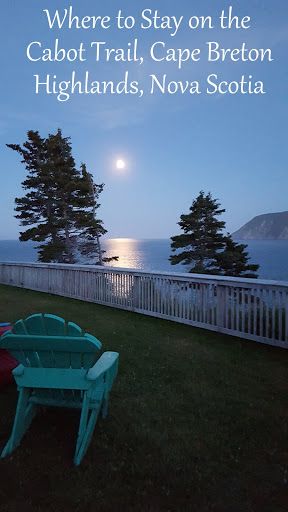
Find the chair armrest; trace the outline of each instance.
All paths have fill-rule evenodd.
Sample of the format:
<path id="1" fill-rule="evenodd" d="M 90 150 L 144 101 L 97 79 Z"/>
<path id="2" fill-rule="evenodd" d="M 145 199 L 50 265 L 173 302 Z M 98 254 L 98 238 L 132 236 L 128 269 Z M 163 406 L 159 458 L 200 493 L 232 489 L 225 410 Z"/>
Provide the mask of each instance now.
<path id="1" fill-rule="evenodd" d="M 116 352 L 105 352 L 94 365 L 87 373 L 86 378 L 94 381 L 110 370 L 113 375 L 113 381 L 115 377 L 117 372 L 119 354 Z"/>
<path id="2" fill-rule="evenodd" d="M 0 334 L 0 344 L 2 340 L 3 341 L 5 337 L 9 334 L 11 334 L 12 328 L 9 332 L 9 330 L 5 331 L 1 336 Z"/>
<path id="3" fill-rule="evenodd" d="M 12 373 L 14 377 L 22 376 L 23 375 L 25 371 L 25 367 L 21 364 L 20 363 L 17 367 L 12 370 Z"/>

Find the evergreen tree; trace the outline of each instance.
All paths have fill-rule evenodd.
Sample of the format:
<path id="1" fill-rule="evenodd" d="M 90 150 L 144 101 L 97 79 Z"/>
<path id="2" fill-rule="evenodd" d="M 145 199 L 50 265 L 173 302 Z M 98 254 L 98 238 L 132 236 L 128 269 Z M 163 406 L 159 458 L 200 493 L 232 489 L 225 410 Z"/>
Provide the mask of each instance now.
<path id="1" fill-rule="evenodd" d="M 171 246 L 173 253 L 178 249 L 186 249 L 178 254 L 170 255 L 170 261 L 172 265 L 180 263 L 190 266 L 189 272 L 197 273 L 214 274 L 219 273 L 218 260 L 217 256 L 218 252 L 224 248 L 225 242 L 222 232 L 225 226 L 225 222 L 217 219 L 225 210 L 220 208 L 220 204 L 209 193 L 205 195 L 201 190 L 198 197 L 194 200 L 190 209 L 190 213 L 181 215 L 179 225 L 184 232 L 183 234 L 177 235 L 171 238 L 172 241 Z"/>
<path id="2" fill-rule="evenodd" d="M 29 131 L 27 141 L 22 145 L 8 144 L 7 146 L 20 154 L 27 171 L 27 176 L 22 185 L 27 194 L 23 198 L 15 198 L 16 206 L 16 215 L 22 226 L 30 226 L 25 231 L 21 232 L 19 237 L 21 241 L 33 240 L 38 243 L 38 259 L 43 262 L 75 263 L 80 252 L 88 254 L 98 255 L 97 262 L 102 264 L 104 260 L 99 237 L 106 232 L 102 221 L 96 219 L 96 213 L 98 206 L 98 198 L 103 189 L 103 185 L 94 185 L 91 174 L 87 173 L 86 168 L 83 164 L 80 172 L 75 165 L 69 138 L 62 137 L 61 129 L 54 134 L 50 134 L 46 139 L 41 138 L 37 131 Z"/>
<path id="3" fill-rule="evenodd" d="M 71 146 L 68 138 L 64 138 L 60 130 L 54 135 L 49 135 L 47 139 L 41 138 L 38 132 L 28 131 L 28 140 L 22 145 L 8 144 L 7 146 L 20 154 L 27 171 L 27 177 L 22 184 L 23 189 L 28 192 L 24 197 L 15 199 L 17 216 L 22 226 L 32 226 L 26 230 L 20 233 L 20 241 L 32 240 L 40 243 L 37 247 L 39 260 L 43 262 L 60 262 L 75 263 L 75 255 L 73 226 L 77 212 L 76 208 L 77 186 L 80 175 L 76 169 L 74 160 L 71 154 Z"/>
<path id="4" fill-rule="evenodd" d="M 228 276 L 251 278 L 258 278 L 257 272 L 259 268 L 259 264 L 249 264 L 249 256 L 247 250 L 247 245 L 243 244 L 239 244 L 232 239 L 231 235 L 228 234 L 225 238 L 225 246 L 223 251 L 218 254 L 218 264 L 221 270 L 221 274 Z"/>
<path id="5" fill-rule="evenodd" d="M 181 215 L 179 224 L 184 233 L 171 238 L 171 247 L 174 252 L 178 249 L 186 249 L 175 255 L 170 255 L 170 262 L 174 265 L 180 263 L 190 266 L 189 272 L 196 273 L 215 274 L 227 276 L 257 278 L 258 264 L 249 264 L 249 256 L 246 250 L 247 245 L 237 243 L 233 241 L 231 235 L 224 235 L 225 222 L 218 219 L 221 214 L 225 212 L 221 207 L 218 201 L 213 199 L 210 193 L 205 195 L 203 191 L 201 191 L 190 207 L 190 213 L 186 215 Z"/>
<path id="6" fill-rule="evenodd" d="M 70 138 L 64 138 L 60 130 L 54 135 L 50 134 L 46 140 L 47 152 L 47 165 L 50 175 L 50 184 L 49 188 L 53 195 L 53 202 L 54 220 L 57 231 L 58 245 L 62 251 L 57 253 L 57 244 L 55 248 L 53 243 L 48 243 L 44 249 L 46 254 L 48 247 L 51 254 L 51 249 L 56 249 L 56 261 L 68 263 L 75 263 L 77 259 L 77 241 L 78 231 L 77 224 L 79 216 L 81 216 L 81 202 L 80 173 L 76 168 L 74 159 L 72 155 L 72 150 L 70 142 Z"/>

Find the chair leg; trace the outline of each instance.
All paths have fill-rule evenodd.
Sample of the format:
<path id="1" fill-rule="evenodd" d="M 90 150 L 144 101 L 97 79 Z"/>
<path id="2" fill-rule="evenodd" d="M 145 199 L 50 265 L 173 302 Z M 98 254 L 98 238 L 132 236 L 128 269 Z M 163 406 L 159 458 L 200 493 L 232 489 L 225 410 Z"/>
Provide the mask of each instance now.
<path id="1" fill-rule="evenodd" d="M 85 393 L 82 409 L 79 427 L 79 429 L 74 458 L 74 464 L 77 465 L 81 464 L 82 459 L 86 452 L 91 440 L 93 433 L 98 417 L 102 402 L 99 400 L 99 404 L 96 408 L 94 402 L 94 406 L 90 411 L 90 416 L 89 413 L 90 397 Z"/>
<path id="2" fill-rule="evenodd" d="M 75 453 L 74 460 L 74 464 L 79 466 L 87 450 L 90 443 L 97 420 L 100 408 L 96 409 L 92 409 L 87 425 L 85 433 L 82 439 L 82 442 L 78 450 L 79 451 Z"/>
<path id="3" fill-rule="evenodd" d="M 75 457 L 78 452 L 82 442 L 83 438 L 84 437 L 87 425 L 89 410 L 89 399 L 87 395 L 87 393 L 84 393 L 82 408 L 81 412 L 80 421 L 76 446 Z"/>
<path id="4" fill-rule="evenodd" d="M 1 458 L 3 458 L 12 453 L 12 452 L 20 443 L 22 438 L 29 427 L 34 416 L 36 411 L 34 404 L 29 404 L 30 389 L 26 388 L 21 388 L 19 392 L 19 396 L 16 410 L 14 422 L 11 435 L 8 441 L 1 454 Z"/>

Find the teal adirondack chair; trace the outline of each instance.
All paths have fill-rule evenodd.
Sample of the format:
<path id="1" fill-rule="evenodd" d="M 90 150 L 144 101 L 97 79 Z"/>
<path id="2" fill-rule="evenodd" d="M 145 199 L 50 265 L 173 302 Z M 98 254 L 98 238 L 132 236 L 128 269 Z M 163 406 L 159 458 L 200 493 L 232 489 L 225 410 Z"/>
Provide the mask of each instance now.
<path id="1" fill-rule="evenodd" d="M 0 340 L 0 347 L 6 350 L 21 363 L 12 371 L 18 387 L 19 394 L 15 417 L 11 435 L 1 454 L 1 458 L 6 457 L 19 445 L 23 436 L 27 430 L 39 406 L 51 406 L 75 408 L 81 409 L 81 415 L 74 459 L 75 465 L 79 465 L 89 445 L 100 411 L 103 417 L 107 416 L 109 395 L 117 372 L 119 354 L 115 352 L 104 352 L 99 359 L 101 342 L 90 334 L 86 333 L 76 324 L 50 314 L 35 314 L 23 320 L 19 320 L 14 326 L 12 332 L 5 333 Z"/>

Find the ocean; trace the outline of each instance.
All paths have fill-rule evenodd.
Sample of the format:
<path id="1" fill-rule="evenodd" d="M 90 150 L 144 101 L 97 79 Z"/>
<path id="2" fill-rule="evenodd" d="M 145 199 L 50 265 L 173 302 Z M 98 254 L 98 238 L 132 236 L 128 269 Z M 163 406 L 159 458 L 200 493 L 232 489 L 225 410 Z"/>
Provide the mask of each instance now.
<path id="1" fill-rule="evenodd" d="M 117 267 L 155 271 L 186 272 L 186 267 L 182 265 L 172 266 L 169 262 L 169 255 L 171 254 L 170 241 L 166 239 L 145 239 L 141 240 L 135 239 L 120 238 L 116 239 L 107 239 L 103 241 L 103 247 L 106 251 L 107 256 L 119 256 L 118 262 L 113 262 L 111 266 Z M 258 240 L 256 241 L 244 241 L 248 246 L 248 251 L 251 259 L 251 263 L 256 263 L 260 264 L 259 277 L 263 279 L 280 280 L 288 281 L 288 240 Z M 27 242 L 22 243 L 18 241 L 0 241 L 0 262 L 10 261 L 19 262 L 37 262 L 37 253 L 32 242 Z"/>

